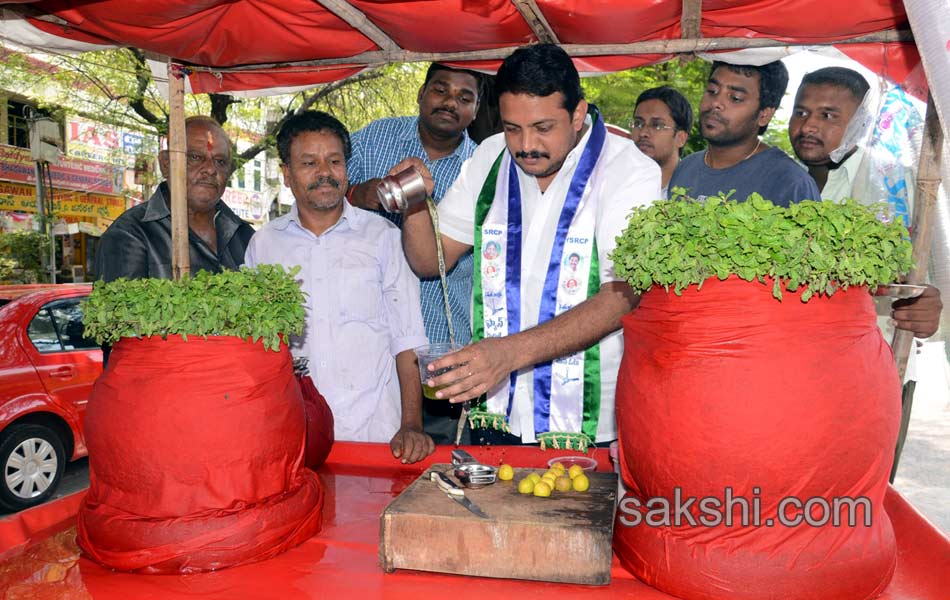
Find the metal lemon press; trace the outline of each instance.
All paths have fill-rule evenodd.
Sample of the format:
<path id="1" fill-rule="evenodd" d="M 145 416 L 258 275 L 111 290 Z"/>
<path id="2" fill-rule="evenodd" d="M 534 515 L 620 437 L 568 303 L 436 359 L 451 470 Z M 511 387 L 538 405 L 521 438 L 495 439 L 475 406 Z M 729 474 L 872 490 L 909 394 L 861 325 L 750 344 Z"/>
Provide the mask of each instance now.
<path id="1" fill-rule="evenodd" d="M 472 488 L 480 488 L 495 483 L 497 479 L 497 468 L 479 463 L 474 457 L 464 450 L 460 449 L 456 449 L 451 452 L 452 463 L 454 467 L 454 475 L 465 487 Z"/>

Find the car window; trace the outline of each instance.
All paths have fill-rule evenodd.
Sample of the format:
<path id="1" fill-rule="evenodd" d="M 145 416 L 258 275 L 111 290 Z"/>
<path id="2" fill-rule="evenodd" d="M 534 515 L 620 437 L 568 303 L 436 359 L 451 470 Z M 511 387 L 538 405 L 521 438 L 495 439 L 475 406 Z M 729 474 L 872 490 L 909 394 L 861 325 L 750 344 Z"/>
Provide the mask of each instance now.
<path id="1" fill-rule="evenodd" d="M 85 337 L 84 332 L 82 309 L 79 298 L 59 301 L 47 305 L 64 349 L 68 351 L 73 350 L 96 349 L 100 347 L 94 340 Z"/>
<path id="2" fill-rule="evenodd" d="M 34 317 L 29 324 L 27 333 L 31 341 L 39 352 L 43 353 L 63 351 L 63 348 L 58 337 L 51 317 L 46 307 L 43 307 Z"/>

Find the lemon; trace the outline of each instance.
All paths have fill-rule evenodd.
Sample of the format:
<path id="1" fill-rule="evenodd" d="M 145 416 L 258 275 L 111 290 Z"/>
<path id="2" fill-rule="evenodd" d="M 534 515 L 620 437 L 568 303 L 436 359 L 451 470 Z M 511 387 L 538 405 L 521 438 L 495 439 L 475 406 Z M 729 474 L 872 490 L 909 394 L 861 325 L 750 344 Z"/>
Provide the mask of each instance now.
<path id="1" fill-rule="evenodd" d="M 500 480 L 507 481 L 512 480 L 514 476 L 513 468 L 509 465 L 503 463 L 498 470 L 498 477 Z"/>
<path id="2" fill-rule="evenodd" d="M 552 488 L 542 481 L 535 485 L 533 492 L 534 496 L 543 497 L 549 497 L 551 494 Z"/>
<path id="3" fill-rule="evenodd" d="M 582 473 L 574 477 L 572 481 L 572 485 L 574 490 L 579 492 L 583 492 L 588 490 L 590 485 L 587 476 Z"/>
<path id="4" fill-rule="evenodd" d="M 532 482 L 536 484 L 537 483 L 541 480 L 541 476 L 537 473 L 532 473 L 528 476 L 532 481 Z"/>
<path id="5" fill-rule="evenodd" d="M 541 477 L 541 482 L 546 483 L 549 487 L 553 489 L 557 476 L 550 474 L 546 474 Z"/>
<path id="6" fill-rule="evenodd" d="M 530 494 L 534 492 L 535 486 L 535 482 L 529 477 L 524 477 L 518 484 L 518 492 L 522 494 Z"/>
<path id="7" fill-rule="evenodd" d="M 565 468 L 563 464 L 559 461 L 554 463 L 549 467 L 552 469 L 556 469 L 560 471 L 560 472 L 564 472 Z"/>
<path id="8" fill-rule="evenodd" d="M 576 465 L 576 464 L 571 466 L 568 472 L 569 477 L 572 479 L 576 478 L 579 475 L 583 474 L 583 469 L 580 465 Z"/>
<path id="9" fill-rule="evenodd" d="M 561 476 L 556 479 L 555 484 L 555 489 L 560 492 L 570 491 L 572 488 L 572 480 L 565 476 Z"/>

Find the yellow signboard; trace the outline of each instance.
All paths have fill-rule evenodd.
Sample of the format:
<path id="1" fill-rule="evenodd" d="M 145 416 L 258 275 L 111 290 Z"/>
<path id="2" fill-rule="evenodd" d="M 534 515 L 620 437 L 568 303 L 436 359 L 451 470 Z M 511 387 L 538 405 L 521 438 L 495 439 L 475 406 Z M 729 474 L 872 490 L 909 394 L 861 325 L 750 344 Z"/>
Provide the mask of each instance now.
<path id="1" fill-rule="evenodd" d="M 115 219 L 125 211 L 125 201 L 123 197 L 54 189 L 53 218 L 64 217 L 99 217 L 109 219 Z M 10 211 L 37 212 L 36 201 L 36 189 L 32 186 L 9 182 L 0 181 L 0 211 Z"/>

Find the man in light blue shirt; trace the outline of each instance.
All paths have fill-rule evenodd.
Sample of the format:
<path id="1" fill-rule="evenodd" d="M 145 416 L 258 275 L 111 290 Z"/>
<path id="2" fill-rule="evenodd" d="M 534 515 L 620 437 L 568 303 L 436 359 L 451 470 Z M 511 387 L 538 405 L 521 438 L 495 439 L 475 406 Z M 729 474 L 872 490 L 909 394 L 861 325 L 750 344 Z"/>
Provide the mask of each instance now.
<path id="1" fill-rule="evenodd" d="M 475 117 L 480 99 L 480 77 L 474 72 L 454 69 L 433 62 L 418 93 L 419 116 L 413 117 L 399 117 L 376 120 L 352 136 L 353 152 L 346 165 L 352 188 L 348 198 L 354 206 L 376 211 L 381 209 L 375 190 L 381 178 L 405 168 L 404 158 L 419 158 L 434 178 L 433 200 L 438 204 L 459 174 L 462 163 L 472 155 L 476 146 L 465 131 Z M 473 258 L 469 251 L 447 274 L 448 295 L 456 343 L 467 345 L 471 340 L 470 309 L 473 275 Z M 422 313 L 427 336 L 431 343 L 444 343 L 450 341 L 441 281 L 436 277 L 421 280 Z M 426 401 L 425 406 L 426 431 L 433 435 L 438 443 L 453 443 L 459 409 L 441 401 Z M 402 227 L 402 215 L 397 213 L 382 213 L 398 226 Z"/>
<path id="2" fill-rule="evenodd" d="M 252 237 L 245 258 L 246 264 L 278 263 L 288 267 L 300 266 L 298 277 L 307 298 L 305 332 L 290 341 L 294 355 L 308 358 L 311 375 L 333 411 L 336 440 L 389 442 L 394 456 L 407 463 L 420 461 L 434 451 L 434 442 L 422 430 L 421 383 L 413 348 L 426 343 L 420 308 L 418 279 L 411 272 L 401 249 L 399 228 L 380 216 L 352 206 L 343 198 L 347 189 L 346 160 L 350 153 L 350 138 L 344 126 L 335 118 L 323 112 L 307 111 L 289 119 L 276 137 L 285 183 L 293 192 L 296 202 L 289 213 L 267 224 Z"/>

